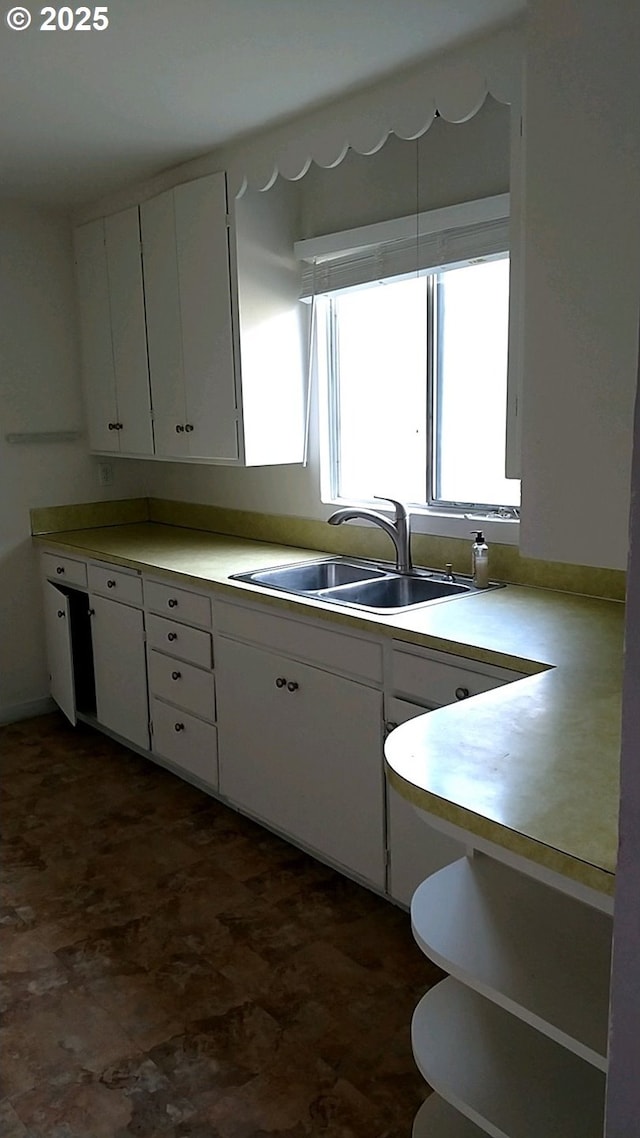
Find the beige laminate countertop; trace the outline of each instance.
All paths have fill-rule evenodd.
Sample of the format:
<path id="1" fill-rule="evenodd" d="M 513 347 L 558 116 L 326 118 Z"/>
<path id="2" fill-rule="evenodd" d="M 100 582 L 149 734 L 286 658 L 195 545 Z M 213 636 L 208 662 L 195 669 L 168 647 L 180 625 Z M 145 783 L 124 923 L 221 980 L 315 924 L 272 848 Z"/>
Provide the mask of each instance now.
<path id="1" fill-rule="evenodd" d="M 402 615 L 382 616 L 308 601 L 228 580 L 229 574 L 322 556 L 319 552 L 151 523 L 141 523 L 65 532 L 36 538 L 38 544 L 163 575 L 177 575 L 186 583 L 211 585 L 219 595 L 261 599 L 274 607 L 525 672 L 526 678 L 410 721 L 393 732 L 386 743 L 386 759 L 391 785 L 417 806 L 603 893 L 613 893 L 617 845 L 623 622 L 624 609 L 621 603 L 515 586 L 410 610 Z"/>

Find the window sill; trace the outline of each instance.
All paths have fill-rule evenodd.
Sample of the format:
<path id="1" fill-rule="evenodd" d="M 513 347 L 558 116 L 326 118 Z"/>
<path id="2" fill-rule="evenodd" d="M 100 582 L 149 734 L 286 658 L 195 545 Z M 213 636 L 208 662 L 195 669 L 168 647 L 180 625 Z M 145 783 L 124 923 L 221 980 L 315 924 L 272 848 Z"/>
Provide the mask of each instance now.
<path id="1" fill-rule="evenodd" d="M 519 546 L 519 518 L 499 518 L 479 513 L 463 513 L 429 508 L 410 507 L 412 533 L 468 540 L 472 530 L 481 530 L 489 543 Z M 343 499 L 334 499 L 323 503 L 333 510 L 346 507 L 372 509 L 393 517 L 393 510 L 389 503 L 384 501 L 359 502 Z M 376 524 L 362 519 L 349 524 L 367 526 Z"/>

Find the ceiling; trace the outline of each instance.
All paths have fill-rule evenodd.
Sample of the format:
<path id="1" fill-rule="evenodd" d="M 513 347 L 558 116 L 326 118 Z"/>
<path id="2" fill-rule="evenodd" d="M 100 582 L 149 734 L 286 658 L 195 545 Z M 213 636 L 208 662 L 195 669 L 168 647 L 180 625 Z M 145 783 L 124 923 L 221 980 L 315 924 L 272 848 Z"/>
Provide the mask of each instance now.
<path id="1" fill-rule="evenodd" d="M 523 9 L 526 0 L 113 0 L 105 6 L 110 24 L 106 30 L 40 30 L 42 4 L 25 0 L 32 17 L 30 27 L 12 31 L 5 17 L 13 0 L 7 0 L 0 35 L 0 196 L 68 207 L 84 203 L 203 153 L 232 138 L 290 116 L 370 82 L 506 20 Z"/>

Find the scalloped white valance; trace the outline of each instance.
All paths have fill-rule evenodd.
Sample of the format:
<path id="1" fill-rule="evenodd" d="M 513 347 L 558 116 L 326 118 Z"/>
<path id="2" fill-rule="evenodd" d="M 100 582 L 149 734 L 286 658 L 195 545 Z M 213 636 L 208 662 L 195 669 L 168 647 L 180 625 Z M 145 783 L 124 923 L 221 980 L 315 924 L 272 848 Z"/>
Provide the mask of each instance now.
<path id="1" fill-rule="evenodd" d="M 268 190 L 279 175 L 292 182 L 302 177 L 313 162 L 328 169 L 339 164 L 350 148 L 363 155 L 375 153 L 392 133 L 405 140 L 417 138 L 431 126 L 436 111 L 450 122 L 464 122 L 478 111 L 488 95 L 517 109 L 519 121 L 525 36 L 521 19 L 472 41 L 431 58 L 360 91 L 280 124 L 219 148 L 83 208 L 73 217 L 76 225 L 141 202 L 176 185 L 226 169 L 230 198 L 240 197 L 247 188 L 259 191 Z M 515 148 L 512 144 L 512 197 L 517 170 L 514 164 Z"/>
<path id="2" fill-rule="evenodd" d="M 326 168 L 337 166 L 350 148 L 364 155 L 376 152 L 392 133 L 404 139 L 416 139 L 430 127 L 436 111 L 449 122 L 461 122 L 473 117 L 489 94 L 499 101 L 520 108 L 524 38 L 521 23 L 517 22 L 411 68 L 371 87 L 253 137 L 234 147 L 224 148 L 230 194 L 238 198 L 247 187 L 256 190 L 267 190 L 279 175 L 288 180 L 297 180 L 305 174 L 312 162 Z"/>

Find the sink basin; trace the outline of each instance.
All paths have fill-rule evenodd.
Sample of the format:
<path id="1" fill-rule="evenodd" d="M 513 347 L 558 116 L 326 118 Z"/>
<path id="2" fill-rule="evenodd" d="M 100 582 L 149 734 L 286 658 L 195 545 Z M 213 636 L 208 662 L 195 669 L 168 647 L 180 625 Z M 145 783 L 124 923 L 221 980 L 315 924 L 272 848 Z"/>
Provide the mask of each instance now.
<path id="1" fill-rule="evenodd" d="M 410 576 L 396 576 L 388 575 L 379 580 L 371 580 L 325 591 L 321 599 L 357 605 L 364 608 L 379 609 L 394 609 L 405 608 L 435 600 L 462 595 L 470 591 L 471 585 Z"/>
<path id="2" fill-rule="evenodd" d="M 384 578 L 385 571 L 344 561 L 326 560 L 298 565 L 289 565 L 237 575 L 237 579 L 294 592 L 314 592 L 353 583 Z"/>
<path id="3" fill-rule="evenodd" d="M 344 558 L 326 558 L 299 564 L 290 564 L 231 575 L 233 579 L 327 602 L 372 611 L 388 613 L 397 612 L 411 607 L 476 593 L 469 579 L 446 580 L 441 572 L 420 569 L 411 575 L 400 574 L 388 565 L 354 561 Z"/>

